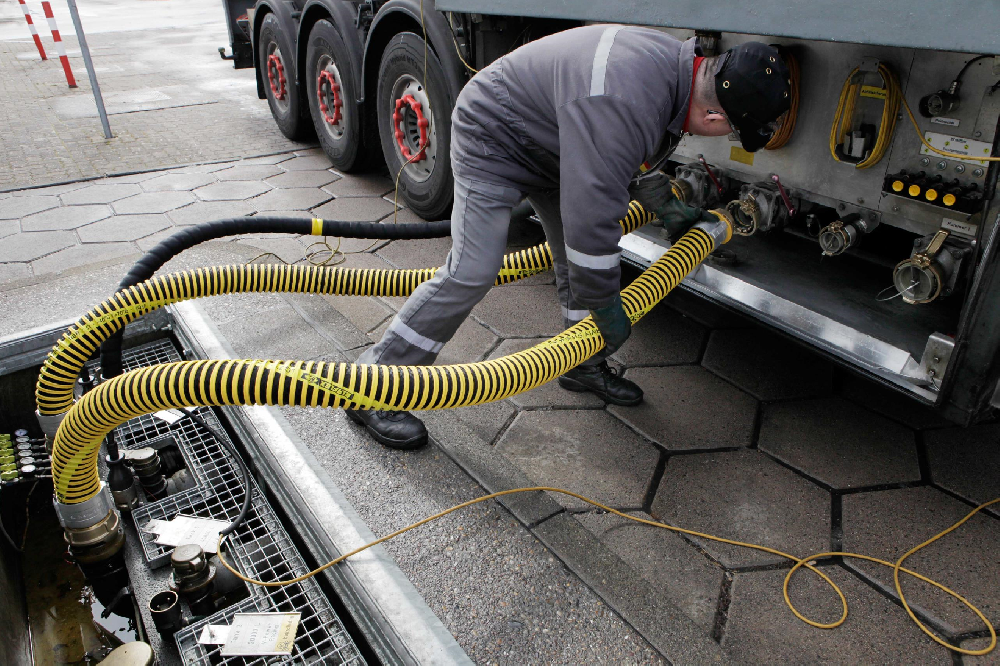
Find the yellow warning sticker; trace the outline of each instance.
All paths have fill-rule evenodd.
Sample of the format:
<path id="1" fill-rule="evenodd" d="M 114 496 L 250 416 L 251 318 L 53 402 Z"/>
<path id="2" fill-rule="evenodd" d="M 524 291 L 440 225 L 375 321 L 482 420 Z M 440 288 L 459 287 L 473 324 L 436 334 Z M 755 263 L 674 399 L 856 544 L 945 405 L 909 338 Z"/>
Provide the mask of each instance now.
<path id="1" fill-rule="evenodd" d="M 886 89 L 884 88 L 868 85 L 863 85 L 860 94 L 863 97 L 886 100 Z"/>
<path id="2" fill-rule="evenodd" d="M 733 145 L 730 150 L 730 160 L 750 166 L 754 165 L 754 153 L 747 151 L 741 147 Z"/>

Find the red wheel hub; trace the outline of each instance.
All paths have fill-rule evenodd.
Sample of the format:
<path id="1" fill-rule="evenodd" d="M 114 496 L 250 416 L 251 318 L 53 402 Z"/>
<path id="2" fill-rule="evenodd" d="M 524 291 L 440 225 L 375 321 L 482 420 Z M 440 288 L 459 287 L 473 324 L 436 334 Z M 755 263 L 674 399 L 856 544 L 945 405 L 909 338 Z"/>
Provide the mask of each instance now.
<path id="1" fill-rule="evenodd" d="M 416 162 L 426 159 L 426 148 L 428 144 L 427 128 L 429 127 L 429 120 L 424 117 L 421 103 L 410 94 L 406 94 L 396 101 L 393 115 L 394 131 L 395 137 L 403 159 L 409 163 Z M 418 152 L 414 157 L 405 141 L 405 136 L 402 126 L 404 105 L 408 106 L 410 110 L 417 118 L 417 125 L 419 129 L 419 141 Z"/>
<path id="2" fill-rule="evenodd" d="M 284 100 L 286 95 L 286 79 L 281 59 L 278 54 L 272 53 L 267 60 L 267 72 L 269 84 L 275 99 L 280 100 Z"/>
<path id="3" fill-rule="evenodd" d="M 336 82 L 332 73 L 328 70 L 324 70 L 319 73 L 318 79 L 317 92 L 319 100 L 319 107 L 326 122 L 331 125 L 337 125 L 343 117 L 341 111 L 343 104 L 340 92 L 340 87 Z M 332 115 L 330 107 L 326 102 L 327 96 L 327 90 L 332 98 Z"/>

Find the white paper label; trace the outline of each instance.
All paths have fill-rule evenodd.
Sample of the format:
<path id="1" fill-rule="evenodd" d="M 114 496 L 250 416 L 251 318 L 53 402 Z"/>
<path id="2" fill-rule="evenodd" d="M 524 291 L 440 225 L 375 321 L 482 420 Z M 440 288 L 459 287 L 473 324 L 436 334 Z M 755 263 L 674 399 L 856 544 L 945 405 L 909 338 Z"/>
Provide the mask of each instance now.
<path id="1" fill-rule="evenodd" d="M 171 425 L 182 419 L 184 415 L 180 411 L 173 409 L 168 410 L 164 410 L 156 412 L 152 415 Z"/>
<path id="2" fill-rule="evenodd" d="M 984 167 L 987 163 L 981 158 L 990 156 L 992 145 L 988 143 L 951 135 L 932 132 L 925 132 L 925 139 L 932 146 L 943 151 L 961 156 L 962 157 L 948 157 L 944 158 Z M 926 146 L 921 145 L 920 154 L 935 157 L 943 157 L 936 153 L 932 153 Z"/>
<path id="3" fill-rule="evenodd" d="M 198 639 L 198 643 L 208 645 L 220 645 L 227 642 L 230 630 L 230 625 L 206 625 Z"/>
<path id="4" fill-rule="evenodd" d="M 959 119 L 943 117 L 932 117 L 930 120 L 931 123 L 950 126 L 957 127 L 961 124 Z"/>
<path id="5" fill-rule="evenodd" d="M 158 535 L 154 541 L 159 544 L 176 547 L 185 544 L 197 544 L 207 553 L 216 553 L 219 537 L 219 533 L 228 526 L 229 522 L 181 515 L 177 515 L 171 521 L 152 520 L 142 527 L 142 531 Z"/>
<path id="6" fill-rule="evenodd" d="M 947 218 L 942 218 L 942 228 L 951 232 L 970 237 L 975 237 L 977 228 L 977 225 L 966 222 L 962 222 Z"/>
<path id="7" fill-rule="evenodd" d="M 222 657 L 233 656 L 249 656 L 290 655 L 294 647 L 294 641 L 301 613 L 244 613 L 235 615 L 226 641 L 220 653 Z"/>

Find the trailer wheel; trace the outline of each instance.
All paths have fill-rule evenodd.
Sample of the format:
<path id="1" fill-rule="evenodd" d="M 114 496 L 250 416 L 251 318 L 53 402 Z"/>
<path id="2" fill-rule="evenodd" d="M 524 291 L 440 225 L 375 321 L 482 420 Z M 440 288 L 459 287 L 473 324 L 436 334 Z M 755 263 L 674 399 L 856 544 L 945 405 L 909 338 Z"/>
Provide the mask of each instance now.
<path id="1" fill-rule="evenodd" d="M 438 219 L 448 214 L 453 198 L 453 179 L 450 161 L 450 115 L 455 102 L 446 83 L 442 66 L 433 51 L 427 50 L 426 86 L 424 79 L 424 40 L 414 33 L 404 32 L 393 37 L 382 56 L 377 89 L 377 109 L 380 140 L 386 163 L 393 179 L 406 163 L 399 178 L 399 195 L 413 211 L 425 219 Z"/>
<path id="2" fill-rule="evenodd" d="M 280 24 L 274 14 L 268 14 L 263 20 L 258 39 L 258 54 L 259 66 L 264 78 L 264 89 L 271 113 L 279 129 L 287 138 L 296 141 L 306 138 L 310 130 L 309 124 L 302 116 L 292 67 L 294 52 L 286 36 L 282 32 Z"/>
<path id="3" fill-rule="evenodd" d="M 355 83 L 360 79 L 361 65 L 354 61 L 346 45 L 334 26 L 326 20 L 319 20 L 309 33 L 306 58 L 306 81 L 311 116 L 321 146 L 335 167 L 343 171 L 359 170 L 369 166 L 371 149 L 375 144 L 374 137 L 366 141 L 358 106 L 353 102 L 360 97 Z"/>

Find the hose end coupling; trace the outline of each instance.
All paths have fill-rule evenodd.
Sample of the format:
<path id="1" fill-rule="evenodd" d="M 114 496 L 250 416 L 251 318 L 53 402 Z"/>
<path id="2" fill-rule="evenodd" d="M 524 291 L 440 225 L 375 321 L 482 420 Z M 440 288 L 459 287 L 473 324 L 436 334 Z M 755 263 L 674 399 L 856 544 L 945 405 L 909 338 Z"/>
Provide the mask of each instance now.
<path id="1" fill-rule="evenodd" d="M 711 237 L 714 243 L 713 250 L 730 241 L 733 234 L 734 223 L 727 211 L 722 209 L 712 209 L 707 212 L 713 215 L 718 219 L 714 221 L 703 220 L 696 224 L 694 228 L 700 229 Z"/>
<path id="2" fill-rule="evenodd" d="M 43 414 L 36 410 L 35 413 L 37 421 L 44 435 L 46 450 L 51 456 L 54 439 L 60 425 L 68 413 L 68 411 L 55 414 Z"/>
<path id="3" fill-rule="evenodd" d="M 60 524 L 64 529 L 65 538 L 75 559 L 81 564 L 91 564 L 111 558 L 119 552 L 124 544 L 124 533 L 119 513 L 115 506 L 109 488 L 103 482 L 98 494 L 82 502 L 74 504 L 65 504 L 53 499 L 54 508 Z"/>

